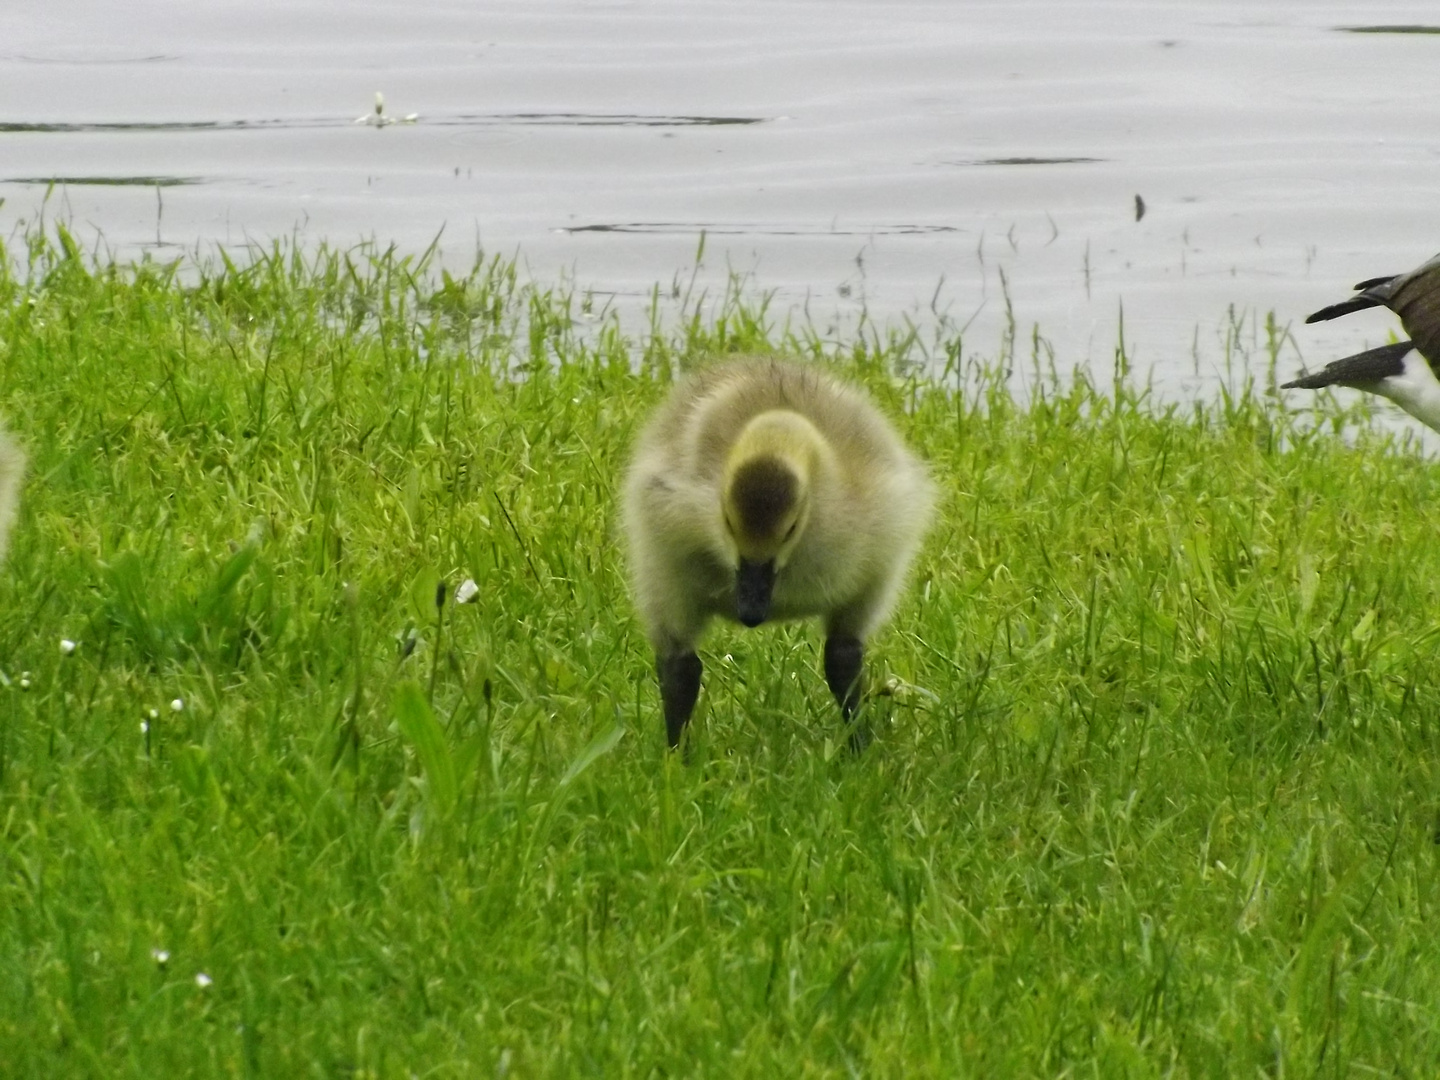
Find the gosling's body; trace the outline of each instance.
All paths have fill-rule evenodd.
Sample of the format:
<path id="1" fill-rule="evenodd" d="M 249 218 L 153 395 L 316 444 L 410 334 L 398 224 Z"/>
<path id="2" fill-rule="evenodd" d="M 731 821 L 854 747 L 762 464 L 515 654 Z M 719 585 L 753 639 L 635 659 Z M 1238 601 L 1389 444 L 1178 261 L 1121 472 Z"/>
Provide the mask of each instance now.
<path id="1" fill-rule="evenodd" d="M 1332 362 L 1320 371 L 1285 384 L 1281 388 L 1317 389 L 1332 386 L 1350 387 L 1383 396 L 1432 429 L 1440 430 L 1440 384 L 1434 365 L 1440 358 L 1440 254 L 1409 273 L 1368 279 L 1354 286 L 1358 295 L 1308 316 L 1306 323 L 1327 321 L 1354 311 L 1383 306 L 1398 314 L 1411 340 L 1375 348 Z"/>
<path id="2" fill-rule="evenodd" d="M 0 560 L 3 560 L 8 550 L 9 535 L 15 520 L 26 461 L 24 453 L 10 435 L 0 425 Z"/>
<path id="3" fill-rule="evenodd" d="M 909 453 L 891 426 L 862 393 L 814 367 L 761 357 L 736 361 L 693 374 L 679 384 L 639 437 L 625 483 L 623 517 L 637 606 L 656 655 L 670 744 L 677 745 L 699 691 L 700 664 L 694 648 L 711 619 L 717 616 L 754 625 L 767 620 L 821 617 L 826 629 L 825 676 L 848 722 L 858 703 L 863 642 L 890 612 L 932 512 L 933 490 L 923 466 Z"/>

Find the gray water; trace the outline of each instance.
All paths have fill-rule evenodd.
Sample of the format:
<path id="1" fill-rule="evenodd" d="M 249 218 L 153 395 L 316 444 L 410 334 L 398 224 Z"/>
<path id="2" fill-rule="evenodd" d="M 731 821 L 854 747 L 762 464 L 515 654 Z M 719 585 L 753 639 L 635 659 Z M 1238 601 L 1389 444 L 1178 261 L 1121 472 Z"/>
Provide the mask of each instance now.
<path id="1" fill-rule="evenodd" d="M 9 0 L 0 53 L 0 233 L 12 236 L 45 212 L 123 256 L 169 257 L 286 236 L 345 245 L 367 238 L 419 253 L 439 234 L 446 264 L 468 268 L 477 249 L 519 257 L 536 281 L 570 283 L 620 311 L 635 332 L 653 287 L 691 278 L 700 234 L 707 237 L 697 287 L 716 293 L 735 272 L 756 292 L 774 292 L 773 312 L 805 312 L 821 329 L 852 329 L 862 310 L 881 325 L 964 326 L 966 352 L 993 356 L 1011 311 L 1023 339 L 1038 325 L 1062 371 L 1081 363 L 1109 372 L 1123 306 L 1127 350 L 1164 398 L 1207 396 L 1225 379 L 1231 307 L 1256 364 L 1267 311 L 1293 332 L 1280 357 L 1281 375 L 1387 339 L 1395 321 L 1379 311 L 1312 328 L 1299 323 L 1361 278 L 1408 269 L 1440 249 L 1440 121 L 1435 90 L 1440 44 L 1440 8 L 1427 3 L 990 0 L 790 0 L 422 3 Z M 380 90 L 388 119 L 418 113 L 415 123 L 359 125 Z"/>

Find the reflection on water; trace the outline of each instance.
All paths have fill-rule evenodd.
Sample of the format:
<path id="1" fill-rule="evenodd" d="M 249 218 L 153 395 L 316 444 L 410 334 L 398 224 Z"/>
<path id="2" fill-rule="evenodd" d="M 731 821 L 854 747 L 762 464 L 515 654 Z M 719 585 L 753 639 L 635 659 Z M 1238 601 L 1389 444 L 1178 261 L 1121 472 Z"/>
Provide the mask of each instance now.
<path id="1" fill-rule="evenodd" d="M 159 63 L 178 61 L 182 58 L 178 55 L 156 55 L 132 57 L 89 57 L 79 56 L 72 58 L 17 55 L 13 56 L 0 57 L 0 61 L 30 64 L 51 64 L 71 66 L 127 65 L 132 64 Z"/>
<path id="2" fill-rule="evenodd" d="M 1336 28 L 1344 32 L 1366 34 L 1440 34 L 1440 26 L 1410 25 L 1381 25 L 1377 26 L 1348 26 Z"/>
<path id="3" fill-rule="evenodd" d="M 794 236 L 897 236 L 957 232 L 956 227 L 940 225 L 879 224 L 861 228 L 828 227 L 803 223 L 779 224 L 735 223 L 697 223 L 633 222 L 616 224 L 596 224 L 567 227 L 561 231 L 574 234 L 597 233 L 675 234 L 691 237 L 717 235 Z"/>
<path id="4" fill-rule="evenodd" d="M 734 274 L 768 296 L 776 317 L 801 306 L 823 334 L 848 334 L 863 315 L 875 325 L 965 327 L 965 353 L 992 356 L 1008 334 L 1057 364 L 1110 370 L 1123 319 L 1126 353 L 1165 398 L 1212 392 L 1246 350 L 1263 359 L 1273 342 L 1284 375 L 1384 341 L 1395 326 L 1384 312 L 1309 328 L 1299 320 L 1367 266 L 1414 266 L 1440 248 L 1440 204 L 1433 197 L 1440 145 L 1430 94 L 1440 54 L 1432 0 L 1317 0 L 1303 4 L 1236 0 L 1117 0 L 1083 5 L 1064 0 L 733 1 L 729 4 L 487 0 L 480 4 L 378 5 L 292 0 L 208 5 L 72 0 L 59 20 L 49 0 L 10 0 L 0 72 L 0 236 L 61 214 L 123 255 L 173 243 L 177 252 L 291 236 L 344 244 L 367 237 L 419 253 L 440 233 L 449 265 L 468 268 L 476 245 L 517 255 L 539 280 L 573 282 L 639 334 L 652 285 L 694 272 L 695 295 L 722 296 Z M 356 126 L 378 89 L 411 124 Z"/>
<path id="5" fill-rule="evenodd" d="M 425 122 L 430 126 L 453 127 L 483 127 L 487 126 L 672 127 L 743 125 L 765 123 L 765 117 L 629 115 L 624 114 L 538 113 L 428 115 Z M 293 117 L 247 120 L 136 121 L 128 122 L 44 122 L 0 121 L 0 133 L 31 133 L 70 134 L 108 132 L 165 132 L 293 130 L 350 126 L 355 120 L 339 117 Z"/>
<path id="6" fill-rule="evenodd" d="M 200 177 L 151 176 L 89 176 L 85 177 L 50 177 L 28 178 L 23 177 L 5 178 L 0 182 L 21 185 L 42 185 L 47 187 L 61 185 L 133 186 L 153 187 L 169 187 L 199 184 L 206 182 Z"/>
<path id="7" fill-rule="evenodd" d="M 1034 157 L 1021 156 L 1017 157 L 1008 157 L 950 161 L 942 164 L 961 166 L 1020 166 L 1099 163 L 1104 159 L 1089 157 Z"/>

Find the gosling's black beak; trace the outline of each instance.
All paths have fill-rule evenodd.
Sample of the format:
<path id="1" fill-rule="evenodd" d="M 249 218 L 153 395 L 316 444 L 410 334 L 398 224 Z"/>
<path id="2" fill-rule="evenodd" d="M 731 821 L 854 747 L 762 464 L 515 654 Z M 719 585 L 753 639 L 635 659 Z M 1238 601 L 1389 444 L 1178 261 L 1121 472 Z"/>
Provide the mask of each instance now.
<path id="1" fill-rule="evenodd" d="M 736 580 L 736 599 L 737 617 L 747 627 L 759 626 L 769 617 L 775 576 L 775 565 L 773 560 L 762 563 L 741 559 Z"/>

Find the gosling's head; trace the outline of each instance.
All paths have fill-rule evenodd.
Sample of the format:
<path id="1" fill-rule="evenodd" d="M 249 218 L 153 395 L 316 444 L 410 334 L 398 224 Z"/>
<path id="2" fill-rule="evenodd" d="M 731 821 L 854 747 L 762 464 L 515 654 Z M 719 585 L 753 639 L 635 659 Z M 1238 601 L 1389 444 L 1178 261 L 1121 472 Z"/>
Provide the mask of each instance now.
<path id="1" fill-rule="evenodd" d="M 786 410 L 773 410 L 754 417 L 742 431 L 727 459 L 722 498 L 724 529 L 736 570 L 737 617 L 747 626 L 756 626 L 768 619 L 775 580 L 802 539 L 809 516 L 811 480 L 825 440 L 811 423 L 799 414 Z"/>

